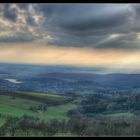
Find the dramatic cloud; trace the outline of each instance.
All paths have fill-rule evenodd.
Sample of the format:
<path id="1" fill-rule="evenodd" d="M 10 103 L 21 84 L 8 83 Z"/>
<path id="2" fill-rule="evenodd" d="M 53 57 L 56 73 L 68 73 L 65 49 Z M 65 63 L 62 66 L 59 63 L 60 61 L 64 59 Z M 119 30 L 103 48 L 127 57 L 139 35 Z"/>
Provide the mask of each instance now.
<path id="1" fill-rule="evenodd" d="M 6 43 L 9 42 L 29 42 L 38 39 L 42 39 L 44 36 L 44 31 L 42 30 L 41 15 L 37 14 L 35 10 L 34 12 L 34 7 L 31 5 L 25 5 L 7 4 L 1 4 L 0 7 L 0 42 Z"/>
<path id="2" fill-rule="evenodd" d="M 140 25 L 136 22 L 140 22 L 139 21 L 137 17 L 139 14 L 139 5 L 121 4 L 72 4 L 68 5 L 62 4 L 63 5 L 57 4 L 59 5 L 47 5 L 39 6 L 38 8 L 43 12 L 45 19 L 45 25 L 48 32 L 53 38 L 53 40 L 49 41 L 50 44 L 63 46 L 88 47 L 94 47 L 101 48 L 105 47 L 114 48 L 122 48 L 135 48 L 139 47 L 137 43 L 140 40 L 136 40 L 137 38 L 133 38 L 134 35 L 135 37 L 136 27 Z M 117 33 L 119 37 L 113 38 L 109 37 L 112 35 L 112 36 Z M 134 39 L 137 42 L 135 43 Z"/>
<path id="3" fill-rule="evenodd" d="M 17 16 L 16 11 L 17 10 L 11 7 L 9 6 L 11 5 L 6 5 L 4 8 L 8 10 L 5 10 L 3 14 L 4 14 L 4 17 L 14 22 L 15 21 L 16 21 Z"/>
<path id="4" fill-rule="evenodd" d="M 140 4 L 1 4 L 0 7 L 0 42 L 30 42 L 36 40 L 41 40 L 39 39 L 45 40 L 47 44 L 51 45 L 67 47 L 81 47 L 102 48 L 135 49 L 140 48 Z"/>

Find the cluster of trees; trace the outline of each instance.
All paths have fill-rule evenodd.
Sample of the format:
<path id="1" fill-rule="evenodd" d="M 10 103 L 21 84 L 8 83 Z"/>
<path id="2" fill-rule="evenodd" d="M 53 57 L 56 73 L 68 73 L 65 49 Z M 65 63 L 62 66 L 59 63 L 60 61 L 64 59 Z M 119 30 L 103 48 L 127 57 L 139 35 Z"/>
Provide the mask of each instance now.
<path id="1" fill-rule="evenodd" d="M 131 94 L 133 95 L 127 94 L 123 94 L 121 95 L 116 93 L 116 95 L 100 93 L 95 93 L 93 94 L 89 94 L 83 97 L 81 102 L 77 108 L 68 112 L 68 115 L 72 116 L 73 115 L 77 116 L 80 115 L 98 114 L 101 114 L 109 112 L 136 112 L 140 110 L 140 95 L 138 94 Z"/>
<path id="2" fill-rule="evenodd" d="M 10 117 L 12 116 L 6 117 L 6 123 L 2 126 L 0 128 L 0 136 L 52 136 L 59 131 L 61 131 L 63 126 L 62 124 L 65 123 L 55 120 L 51 120 L 51 121 L 47 123 L 43 121 L 42 122 L 39 118 L 31 117 L 24 115 L 24 116 L 19 118 L 15 117 Z"/>
<path id="3" fill-rule="evenodd" d="M 1 127 L 0 128 L 0 136 L 54 136 L 61 133 L 65 134 L 70 133 L 74 136 L 140 136 L 140 120 L 138 119 L 129 120 L 123 119 L 107 119 L 99 120 L 89 119 L 85 117 L 75 118 L 72 117 L 69 121 L 64 121 L 52 120 L 48 122 L 46 122 L 40 121 L 36 118 L 26 116 L 22 116 L 24 117 L 18 118 L 8 117 L 6 123 Z"/>

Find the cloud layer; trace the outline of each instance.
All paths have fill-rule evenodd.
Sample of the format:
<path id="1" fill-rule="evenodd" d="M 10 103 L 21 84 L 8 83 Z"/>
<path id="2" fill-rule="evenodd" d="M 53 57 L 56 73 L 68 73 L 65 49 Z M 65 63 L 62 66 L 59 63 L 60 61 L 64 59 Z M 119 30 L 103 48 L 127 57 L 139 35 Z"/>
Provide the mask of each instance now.
<path id="1" fill-rule="evenodd" d="M 46 41 L 50 45 L 69 47 L 80 47 L 103 48 L 108 48 L 131 49 L 139 49 L 140 47 L 140 4 L 0 4 L 0 41 L 5 43 L 10 42 L 30 42 L 36 40 L 42 39 Z"/>

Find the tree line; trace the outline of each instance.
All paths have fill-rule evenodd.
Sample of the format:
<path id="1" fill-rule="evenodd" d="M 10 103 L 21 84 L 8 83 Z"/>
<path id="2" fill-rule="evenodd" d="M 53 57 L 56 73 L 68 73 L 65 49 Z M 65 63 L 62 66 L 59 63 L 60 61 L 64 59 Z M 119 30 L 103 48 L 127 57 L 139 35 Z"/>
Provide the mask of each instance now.
<path id="1" fill-rule="evenodd" d="M 55 119 L 51 120 L 48 122 L 41 121 L 37 118 L 31 117 L 24 115 L 24 116 L 20 118 L 14 117 L 6 117 L 6 121 L 4 125 L 0 127 L 0 136 L 54 136 L 58 134 L 58 133 L 62 134 L 61 133 L 65 134 L 70 133 L 75 136 L 140 136 L 140 120 L 135 118 L 136 119 L 129 120 L 121 118 L 117 119 L 110 119 L 108 118 L 99 120 L 91 119 L 84 117 L 74 118 L 76 117 L 71 117 L 70 120 L 66 121 L 65 120 L 61 121 Z"/>

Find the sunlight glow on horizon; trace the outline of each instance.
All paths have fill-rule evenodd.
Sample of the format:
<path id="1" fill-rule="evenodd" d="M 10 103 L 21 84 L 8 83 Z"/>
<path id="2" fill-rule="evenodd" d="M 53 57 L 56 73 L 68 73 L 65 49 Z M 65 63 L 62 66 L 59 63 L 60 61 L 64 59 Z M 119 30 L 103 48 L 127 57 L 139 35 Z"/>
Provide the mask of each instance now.
<path id="1" fill-rule="evenodd" d="M 109 49 L 99 49 L 101 50 L 90 48 L 81 48 L 67 47 L 47 46 L 43 43 L 39 42 L 40 43 L 35 42 L 37 43 L 32 43 L 18 44 L 20 43 L 12 44 L 6 44 L 0 45 L 0 62 L 9 63 L 38 64 L 42 64 L 63 65 L 72 65 L 89 66 L 93 67 L 94 66 L 115 67 L 122 67 L 139 67 L 140 65 L 140 51 L 132 51 Z"/>

